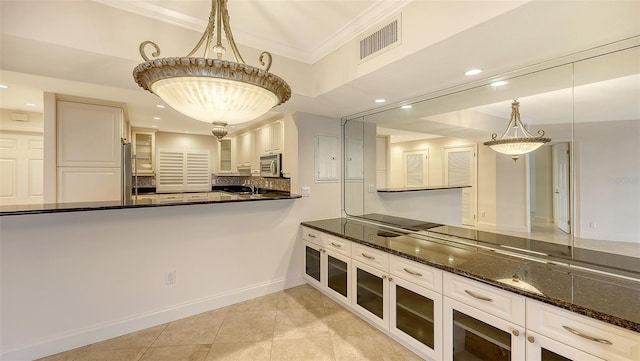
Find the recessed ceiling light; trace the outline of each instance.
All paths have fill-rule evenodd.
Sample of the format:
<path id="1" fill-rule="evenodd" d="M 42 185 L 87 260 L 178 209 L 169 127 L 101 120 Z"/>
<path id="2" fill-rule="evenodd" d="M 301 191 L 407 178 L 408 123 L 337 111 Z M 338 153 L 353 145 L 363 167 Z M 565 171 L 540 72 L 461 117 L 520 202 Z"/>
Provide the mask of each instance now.
<path id="1" fill-rule="evenodd" d="M 375 99 L 375 103 L 383 103 L 387 100 L 386 99 L 380 98 L 379 99 Z"/>
<path id="2" fill-rule="evenodd" d="M 165 106 L 161 104 L 156 105 L 157 108 L 165 108 Z"/>
<path id="3" fill-rule="evenodd" d="M 156 125 L 152 125 L 152 128 L 158 128 L 158 126 Z"/>
<path id="4" fill-rule="evenodd" d="M 34 107 L 37 105 L 34 103 L 25 103 L 25 105 L 30 107 Z"/>
<path id="5" fill-rule="evenodd" d="M 2 84 L 0 84 L 0 88 L 2 89 L 6 89 L 10 87 L 9 86 Z"/>
<path id="6" fill-rule="evenodd" d="M 476 75 L 482 72 L 482 69 L 471 69 L 467 71 L 466 70 L 465 75 L 469 76 L 474 75 Z"/>
<path id="7" fill-rule="evenodd" d="M 495 87 L 499 86 L 503 86 L 509 83 L 507 82 L 509 81 L 497 81 L 490 84 L 490 85 Z"/>
<path id="8" fill-rule="evenodd" d="M 403 105 L 402 104 L 401 109 L 408 109 L 412 108 L 412 105 L 406 104 L 408 105 Z"/>
<path id="9" fill-rule="evenodd" d="M 234 128 L 237 126 L 235 125 L 229 125 L 229 128 Z"/>
<path id="10" fill-rule="evenodd" d="M 185 131 L 185 134 L 189 134 L 190 132 L 189 131 Z"/>
<path id="11" fill-rule="evenodd" d="M 161 118 L 156 116 L 152 118 L 155 120 L 160 120 Z"/>

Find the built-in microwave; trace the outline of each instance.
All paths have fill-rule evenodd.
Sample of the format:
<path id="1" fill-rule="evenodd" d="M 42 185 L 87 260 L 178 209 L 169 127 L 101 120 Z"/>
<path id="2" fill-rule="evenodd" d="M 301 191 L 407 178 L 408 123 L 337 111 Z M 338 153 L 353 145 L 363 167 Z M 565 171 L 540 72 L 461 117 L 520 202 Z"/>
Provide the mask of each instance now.
<path id="1" fill-rule="evenodd" d="M 265 177 L 281 177 L 281 153 L 276 154 L 264 155 L 260 157 L 260 176 Z"/>

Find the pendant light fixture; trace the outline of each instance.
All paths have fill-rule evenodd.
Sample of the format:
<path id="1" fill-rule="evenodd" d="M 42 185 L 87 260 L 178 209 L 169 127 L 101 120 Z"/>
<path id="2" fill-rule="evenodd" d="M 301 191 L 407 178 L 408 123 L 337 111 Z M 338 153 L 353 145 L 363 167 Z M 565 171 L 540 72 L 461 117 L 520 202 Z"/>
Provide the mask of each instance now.
<path id="1" fill-rule="evenodd" d="M 208 24 L 201 38 L 192 51 L 184 57 L 157 58 L 160 54 L 160 48 L 155 42 L 145 41 L 139 47 L 140 53 L 145 62 L 138 65 L 133 72 L 134 79 L 139 86 L 155 94 L 177 111 L 189 117 L 215 125 L 211 132 L 220 139 L 227 134 L 226 128 L 228 124 L 240 123 L 252 120 L 264 114 L 274 107 L 287 101 L 291 96 L 290 86 L 281 78 L 269 72 L 272 60 L 271 54 L 265 51 L 260 54 L 259 61 L 264 69 L 247 65 L 240 54 L 234 40 L 229 23 L 227 0 L 212 0 L 212 4 Z M 226 50 L 222 43 L 222 31 L 223 27 L 228 45 L 232 50 L 235 62 L 221 59 Z M 150 59 L 143 51 L 148 44 L 156 50 L 151 54 L 155 59 Z M 204 57 L 192 56 L 204 45 Z M 216 58 L 207 58 L 211 48 Z M 211 47 L 215 31 L 216 44 Z"/>
<path id="2" fill-rule="evenodd" d="M 511 106 L 512 110 L 509 122 L 505 131 L 499 139 L 496 133 L 492 133 L 492 140 L 483 143 L 499 153 L 510 155 L 515 162 L 519 159 L 519 155 L 528 153 L 534 151 L 544 144 L 552 140 L 544 137 L 545 132 L 542 130 L 537 131 L 538 136 L 534 136 L 526 130 L 520 118 L 519 107 L 519 102 L 515 98 Z M 508 136 L 512 129 L 512 137 Z"/>

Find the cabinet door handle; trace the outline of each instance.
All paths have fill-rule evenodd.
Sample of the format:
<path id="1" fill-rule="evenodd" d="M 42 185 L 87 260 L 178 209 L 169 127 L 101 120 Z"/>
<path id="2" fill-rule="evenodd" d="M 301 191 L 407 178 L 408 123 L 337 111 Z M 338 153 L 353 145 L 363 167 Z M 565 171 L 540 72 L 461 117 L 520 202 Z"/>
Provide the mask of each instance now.
<path id="1" fill-rule="evenodd" d="M 471 296 L 480 300 L 491 302 L 493 301 L 492 299 L 487 297 L 468 290 L 465 290 L 465 294 L 466 293 Z"/>
<path id="2" fill-rule="evenodd" d="M 330 242 L 331 245 L 338 248 L 342 248 L 342 245 L 332 242 Z"/>
<path id="3" fill-rule="evenodd" d="M 308 232 L 308 237 L 312 238 L 316 238 L 316 236 L 312 234 L 309 234 Z"/>
<path id="4" fill-rule="evenodd" d="M 563 325 L 562 327 L 573 334 L 586 339 L 603 344 L 610 345 L 613 343 L 605 339 L 601 339 L 586 335 L 568 326 Z"/>
<path id="5" fill-rule="evenodd" d="M 408 273 L 415 276 L 421 277 L 423 276 L 422 274 L 418 272 L 412 271 L 406 268 L 403 269 L 403 270 Z"/>
<path id="6" fill-rule="evenodd" d="M 363 257 L 364 257 L 371 260 L 375 260 L 375 257 L 373 256 L 368 255 L 364 253 L 361 253 Z"/>

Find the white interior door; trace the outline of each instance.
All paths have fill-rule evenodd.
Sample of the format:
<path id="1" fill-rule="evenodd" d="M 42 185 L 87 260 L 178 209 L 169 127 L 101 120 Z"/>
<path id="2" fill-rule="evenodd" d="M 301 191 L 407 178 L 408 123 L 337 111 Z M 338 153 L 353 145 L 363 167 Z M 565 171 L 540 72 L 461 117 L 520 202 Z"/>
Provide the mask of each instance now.
<path id="1" fill-rule="evenodd" d="M 569 143 L 560 143 L 552 146 L 553 152 L 553 168 L 552 172 L 553 176 L 553 186 L 554 190 L 553 205 L 554 221 L 559 229 L 568 234 L 571 234 L 570 219 L 571 212 L 570 203 L 570 185 L 569 180 L 570 174 L 569 168 L 570 164 L 569 157 Z"/>
<path id="2" fill-rule="evenodd" d="M 40 134 L 23 134 L 9 132 L 0 134 L 0 205 L 37 204 L 43 203 L 43 170 L 43 136 Z"/>
<path id="3" fill-rule="evenodd" d="M 428 149 L 424 150 L 405 151 L 403 155 L 404 156 L 405 184 L 406 187 L 423 187 L 428 185 Z"/>
<path id="4" fill-rule="evenodd" d="M 476 146 L 467 146 L 465 147 L 454 147 L 445 149 L 445 184 L 449 186 L 455 186 L 459 185 L 470 186 L 462 189 L 462 224 L 467 225 L 475 226 L 476 222 Z"/>

